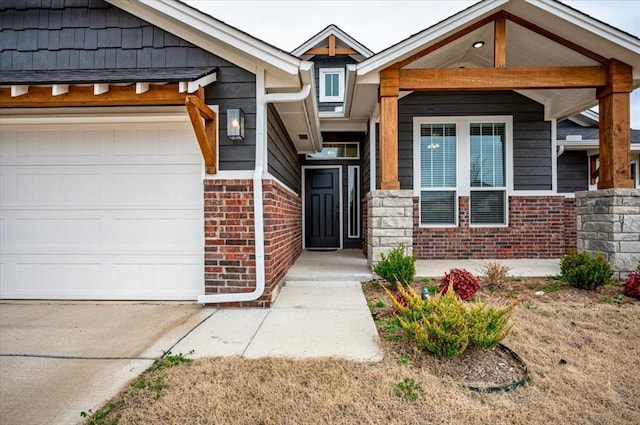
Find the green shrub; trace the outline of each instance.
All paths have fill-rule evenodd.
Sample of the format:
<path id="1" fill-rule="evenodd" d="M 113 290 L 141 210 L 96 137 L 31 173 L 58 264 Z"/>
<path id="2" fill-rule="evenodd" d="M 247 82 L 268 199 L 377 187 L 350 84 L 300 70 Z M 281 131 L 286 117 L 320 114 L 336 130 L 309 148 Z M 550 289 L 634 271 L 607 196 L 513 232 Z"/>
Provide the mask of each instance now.
<path id="1" fill-rule="evenodd" d="M 397 319 L 401 328 L 411 336 L 418 347 L 428 352 L 438 355 L 452 357 L 462 354 L 470 344 L 482 348 L 490 348 L 506 337 L 510 329 L 508 322 L 515 305 L 505 308 L 499 308 L 488 307 L 483 303 L 478 303 L 469 308 L 465 302 L 458 297 L 451 284 L 446 292 L 424 300 L 411 288 L 400 288 L 395 295 L 390 291 L 385 289 L 388 297 L 397 314 Z"/>
<path id="2" fill-rule="evenodd" d="M 412 255 L 405 255 L 404 245 L 400 244 L 397 248 L 391 249 L 387 255 L 383 254 L 380 255 L 380 261 L 374 267 L 374 272 L 391 284 L 394 289 L 401 285 L 408 286 L 413 282 L 416 272 L 415 267 L 416 257 Z"/>
<path id="3" fill-rule="evenodd" d="M 587 252 L 580 253 L 576 250 L 572 249 L 565 255 L 561 257 L 560 265 L 562 274 L 571 285 L 583 289 L 593 289 L 612 282 L 613 271 L 610 265 L 604 258 L 602 254 L 598 253 L 594 256 Z"/>

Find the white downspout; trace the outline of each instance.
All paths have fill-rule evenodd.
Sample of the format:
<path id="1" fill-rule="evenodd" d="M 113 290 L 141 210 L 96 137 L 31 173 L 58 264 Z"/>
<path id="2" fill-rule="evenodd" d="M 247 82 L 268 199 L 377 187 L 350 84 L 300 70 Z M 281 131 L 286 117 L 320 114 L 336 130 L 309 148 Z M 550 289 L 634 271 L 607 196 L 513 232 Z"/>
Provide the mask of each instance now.
<path id="1" fill-rule="evenodd" d="M 253 179 L 254 195 L 254 223 L 256 282 L 256 287 L 252 292 L 238 293 L 210 294 L 198 296 L 198 303 L 218 303 L 233 302 L 254 301 L 262 296 L 265 288 L 264 239 L 264 213 L 262 179 L 263 179 L 265 159 L 267 154 L 267 104 L 281 102 L 294 102 L 301 101 L 307 98 L 311 92 L 311 84 L 304 84 L 301 91 L 297 93 L 275 93 L 265 94 L 264 69 L 258 66 L 256 76 L 256 101 L 257 105 L 256 116 L 256 132 L 255 163 Z"/>

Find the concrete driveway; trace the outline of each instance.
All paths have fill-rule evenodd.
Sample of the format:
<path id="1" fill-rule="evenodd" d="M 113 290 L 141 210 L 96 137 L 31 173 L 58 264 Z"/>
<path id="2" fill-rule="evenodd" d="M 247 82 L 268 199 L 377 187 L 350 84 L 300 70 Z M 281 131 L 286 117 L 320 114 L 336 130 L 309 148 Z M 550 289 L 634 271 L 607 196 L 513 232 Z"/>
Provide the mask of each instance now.
<path id="1" fill-rule="evenodd" d="M 194 304 L 175 303 L 3 302 L 0 306 L 0 424 L 73 424 L 79 422 L 81 411 L 94 410 L 167 351 L 184 336 L 214 311 Z"/>

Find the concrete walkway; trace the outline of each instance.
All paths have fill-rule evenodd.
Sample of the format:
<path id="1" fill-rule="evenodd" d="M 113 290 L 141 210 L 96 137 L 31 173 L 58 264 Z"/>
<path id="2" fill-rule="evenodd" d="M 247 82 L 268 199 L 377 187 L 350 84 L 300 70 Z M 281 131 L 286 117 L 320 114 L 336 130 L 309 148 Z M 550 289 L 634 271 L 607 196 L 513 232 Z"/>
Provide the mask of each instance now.
<path id="1" fill-rule="evenodd" d="M 174 347 L 173 352 L 187 352 L 194 350 L 193 357 L 241 356 L 246 358 L 277 357 L 305 358 L 336 357 L 360 361 L 380 361 L 383 355 L 378 345 L 378 335 L 361 288 L 360 281 L 315 281 L 287 281 L 271 309 L 221 309 L 214 311 L 210 317 L 185 337 Z"/>
<path id="2" fill-rule="evenodd" d="M 367 267 L 367 260 L 360 250 L 352 249 L 331 251 L 304 251 L 289 271 L 286 277 L 287 280 L 327 280 L 335 279 L 340 280 L 347 276 L 351 277 L 355 280 L 366 281 L 372 279 L 372 273 Z M 463 268 L 475 274 L 480 274 L 482 265 L 489 262 L 496 261 L 510 268 L 510 276 L 520 278 L 538 278 L 560 274 L 559 259 L 538 259 L 470 260 L 463 259 L 459 260 L 416 260 L 416 277 L 441 278 L 450 268 Z"/>

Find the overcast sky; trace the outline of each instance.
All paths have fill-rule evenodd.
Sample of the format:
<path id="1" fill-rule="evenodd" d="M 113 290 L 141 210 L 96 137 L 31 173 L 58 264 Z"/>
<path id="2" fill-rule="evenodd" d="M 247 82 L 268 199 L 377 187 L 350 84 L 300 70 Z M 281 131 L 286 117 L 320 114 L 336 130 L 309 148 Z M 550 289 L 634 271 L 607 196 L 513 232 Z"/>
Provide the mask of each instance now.
<path id="1" fill-rule="evenodd" d="M 378 52 L 476 3 L 468 0 L 410 0 L 362 0 L 358 1 L 344 0 L 298 0 L 280 1 L 264 0 L 260 1 L 238 0 L 229 1 L 215 0 L 185 0 L 190 4 L 223 21 L 275 46 L 287 51 L 293 50 L 330 24 L 335 24 L 372 51 Z M 563 2 L 589 15 L 640 38 L 640 0 L 567 0 Z M 640 130 L 640 88 L 632 94 L 632 127 Z"/>

